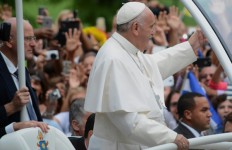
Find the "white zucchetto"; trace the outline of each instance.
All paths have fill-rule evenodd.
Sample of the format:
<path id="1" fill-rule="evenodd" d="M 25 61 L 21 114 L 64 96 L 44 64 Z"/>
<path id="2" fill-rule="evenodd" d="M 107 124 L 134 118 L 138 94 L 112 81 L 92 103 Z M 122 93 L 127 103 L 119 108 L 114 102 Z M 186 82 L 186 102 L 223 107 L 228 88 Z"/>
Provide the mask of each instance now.
<path id="1" fill-rule="evenodd" d="M 122 6 L 119 10 L 117 14 L 117 18 L 116 19 L 117 25 L 118 25 L 122 24 L 127 23 L 132 20 L 138 16 L 143 12 L 146 7 L 144 3 L 136 2 L 128 2 Z"/>

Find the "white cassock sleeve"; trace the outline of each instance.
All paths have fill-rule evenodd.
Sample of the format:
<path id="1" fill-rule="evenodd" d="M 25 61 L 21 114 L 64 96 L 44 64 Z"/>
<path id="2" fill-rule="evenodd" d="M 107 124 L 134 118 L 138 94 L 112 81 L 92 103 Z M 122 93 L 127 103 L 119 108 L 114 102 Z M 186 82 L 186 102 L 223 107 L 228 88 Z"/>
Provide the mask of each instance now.
<path id="1" fill-rule="evenodd" d="M 110 112 L 106 114 L 109 118 L 109 119 L 115 126 L 124 136 L 129 138 L 143 145 L 149 146 L 151 147 L 156 145 L 174 142 L 175 139 L 177 135 L 178 134 L 164 125 L 154 120 L 147 118 L 145 114 L 134 112 L 129 112 L 119 111 L 117 112 Z"/>

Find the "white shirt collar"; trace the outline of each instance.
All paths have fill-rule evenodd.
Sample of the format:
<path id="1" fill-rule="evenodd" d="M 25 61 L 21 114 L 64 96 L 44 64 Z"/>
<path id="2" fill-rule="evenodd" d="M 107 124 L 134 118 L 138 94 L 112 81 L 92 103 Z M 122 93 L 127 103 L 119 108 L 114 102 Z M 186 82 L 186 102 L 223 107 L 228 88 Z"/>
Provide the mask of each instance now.
<path id="1" fill-rule="evenodd" d="M 200 137 L 202 135 L 198 132 L 193 128 L 186 124 L 182 122 L 181 123 L 192 132 L 195 137 Z"/>
<path id="2" fill-rule="evenodd" d="M 124 49 L 128 52 L 134 55 L 136 55 L 140 50 L 137 48 L 125 38 L 118 33 L 116 32 L 111 36 L 120 43 L 123 48 Z"/>
<path id="3" fill-rule="evenodd" d="M 8 69 L 11 74 L 15 74 L 13 73 L 17 70 L 17 66 L 16 68 L 13 63 L 1 52 L 0 52 L 5 62 Z"/>

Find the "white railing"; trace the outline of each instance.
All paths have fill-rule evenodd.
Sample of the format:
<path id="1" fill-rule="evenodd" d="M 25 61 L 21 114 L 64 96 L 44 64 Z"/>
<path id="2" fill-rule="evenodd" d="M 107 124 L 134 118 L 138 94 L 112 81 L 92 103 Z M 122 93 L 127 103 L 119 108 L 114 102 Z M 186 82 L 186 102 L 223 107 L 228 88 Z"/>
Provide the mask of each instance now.
<path id="1" fill-rule="evenodd" d="M 190 147 L 192 149 L 225 149 L 229 150 L 232 149 L 232 133 L 222 133 L 224 134 L 219 134 L 211 135 L 195 138 L 189 139 Z M 172 143 L 168 143 L 168 144 L 161 145 L 146 149 L 147 150 L 176 150 L 177 148 L 176 144 Z"/>

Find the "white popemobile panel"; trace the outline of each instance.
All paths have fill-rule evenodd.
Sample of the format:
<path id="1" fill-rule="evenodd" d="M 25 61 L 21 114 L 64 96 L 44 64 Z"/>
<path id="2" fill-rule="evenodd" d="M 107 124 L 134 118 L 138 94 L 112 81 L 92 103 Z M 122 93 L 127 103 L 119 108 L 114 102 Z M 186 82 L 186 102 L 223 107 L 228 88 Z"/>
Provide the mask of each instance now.
<path id="1" fill-rule="evenodd" d="M 55 128 L 51 126 L 49 126 L 49 132 L 45 134 L 41 131 L 41 129 L 37 127 L 35 128 L 28 128 L 24 129 L 8 134 L 7 134 L 0 139 L 0 149 L 3 150 L 75 150 L 75 149 L 72 144 L 69 140 L 62 132 Z"/>

